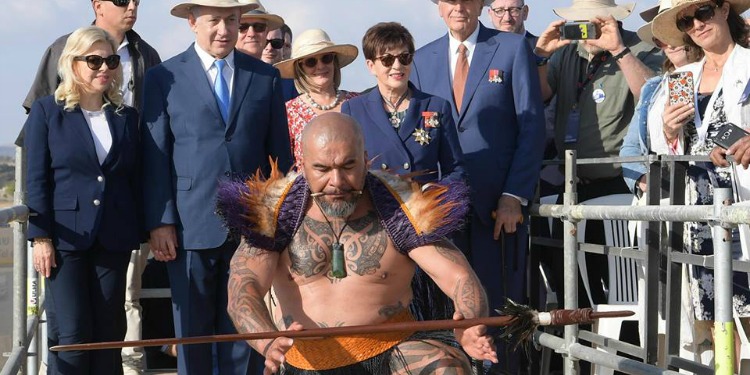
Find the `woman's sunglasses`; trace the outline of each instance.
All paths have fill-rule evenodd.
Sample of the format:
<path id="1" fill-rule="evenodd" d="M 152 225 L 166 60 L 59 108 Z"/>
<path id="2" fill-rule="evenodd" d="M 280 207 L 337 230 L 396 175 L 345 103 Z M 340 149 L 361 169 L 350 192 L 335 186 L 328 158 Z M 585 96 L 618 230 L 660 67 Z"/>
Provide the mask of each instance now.
<path id="1" fill-rule="evenodd" d="M 257 22 L 255 23 L 240 23 L 239 27 L 239 31 L 241 32 L 245 32 L 251 27 L 252 27 L 254 32 L 257 33 L 261 33 L 266 31 L 267 29 L 267 24 L 262 22 Z"/>
<path id="2" fill-rule="evenodd" d="M 315 57 L 310 57 L 303 60 L 302 60 L 301 64 L 309 68 L 313 68 L 318 64 L 318 60 L 319 60 L 325 65 L 331 64 L 335 58 L 335 54 L 333 53 L 329 53 L 321 56 L 319 59 Z"/>
<path id="3" fill-rule="evenodd" d="M 267 45 L 270 44 L 273 49 L 280 49 L 284 47 L 284 40 L 280 38 L 276 39 L 268 39 L 267 41 Z"/>
<path id="4" fill-rule="evenodd" d="M 411 64 L 413 60 L 413 54 L 411 53 L 405 52 L 398 55 L 385 54 L 377 57 L 375 59 L 380 61 L 384 67 L 391 67 L 394 63 L 397 58 L 401 65 L 406 66 Z"/>
<path id="5" fill-rule="evenodd" d="M 120 55 L 114 54 L 105 58 L 101 56 L 97 55 L 78 56 L 74 57 L 74 61 L 85 61 L 89 69 L 94 70 L 99 70 L 103 64 L 106 64 L 107 68 L 111 70 L 115 69 L 119 66 L 120 62 Z"/>
<path id="6" fill-rule="evenodd" d="M 137 6 L 139 5 L 140 1 L 141 0 L 100 0 L 103 1 L 108 1 L 112 2 L 115 6 L 120 7 L 127 7 L 131 1 Z"/>
<path id="7" fill-rule="evenodd" d="M 694 20 L 697 20 L 701 22 L 705 22 L 713 18 L 715 14 L 715 9 L 719 6 L 713 3 L 709 3 L 699 7 L 695 11 L 693 15 L 689 16 L 684 16 L 676 20 L 676 25 L 678 29 L 682 32 L 686 32 L 692 29 L 694 25 Z"/>

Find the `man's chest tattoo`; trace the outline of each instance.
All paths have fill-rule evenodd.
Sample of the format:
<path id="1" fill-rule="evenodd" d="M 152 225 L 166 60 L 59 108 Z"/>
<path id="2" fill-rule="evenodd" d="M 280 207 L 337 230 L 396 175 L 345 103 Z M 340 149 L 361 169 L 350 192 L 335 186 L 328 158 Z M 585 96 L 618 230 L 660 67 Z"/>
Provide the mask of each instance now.
<path id="1" fill-rule="evenodd" d="M 381 267 L 380 261 L 387 247 L 387 236 L 375 212 L 371 211 L 363 217 L 349 221 L 347 227 L 341 235 L 340 242 L 344 247 L 347 270 L 361 276 L 373 274 Z M 332 230 L 326 222 L 322 222 L 306 217 L 296 234 L 291 244 L 289 253 L 292 272 L 305 277 L 315 276 L 330 270 L 332 244 L 336 241 Z"/>

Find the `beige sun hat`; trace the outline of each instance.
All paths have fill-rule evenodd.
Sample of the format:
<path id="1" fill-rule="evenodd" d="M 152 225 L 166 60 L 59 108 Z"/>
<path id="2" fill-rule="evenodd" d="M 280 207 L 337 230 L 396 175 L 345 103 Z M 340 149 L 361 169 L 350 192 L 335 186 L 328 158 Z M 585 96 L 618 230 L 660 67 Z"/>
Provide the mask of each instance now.
<path id="1" fill-rule="evenodd" d="M 635 3 L 629 3 L 620 5 L 616 4 L 614 0 L 573 0 L 572 6 L 565 8 L 553 8 L 554 13 L 566 20 L 576 20 L 583 21 L 592 19 L 596 17 L 607 17 L 611 15 L 617 20 L 621 20 L 629 16 L 634 11 Z"/>
<path id="2" fill-rule="evenodd" d="M 706 2 L 706 0 L 673 0 L 672 8 L 657 15 L 653 21 L 652 30 L 653 34 L 660 40 L 672 46 L 681 46 L 685 44 L 683 40 L 684 33 L 679 30 L 676 25 L 677 15 L 682 12 L 685 8 L 695 4 L 701 4 Z M 750 0 L 724 0 L 739 14 L 741 14 L 750 8 Z"/>
<path id="3" fill-rule="evenodd" d="M 658 14 L 662 13 L 671 8 L 673 0 L 661 0 L 659 5 L 648 9 L 640 13 L 641 16 L 647 23 L 642 26 L 637 30 L 637 34 L 642 41 L 651 45 L 655 45 L 653 41 L 654 36 L 652 30 L 652 21 Z"/>
<path id="4" fill-rule="evenodd" d="M 298 61 L 314 55 L 332 52 L 337 55 L 340 69 L 342 68 L 355 60 L 358 55 L 358 50 L 356 46 L 349 44 L 334 44 L 326 32 L 320 29 L 311 29 L 303 32 L 295 38 L 292 44 L 291 58 L 274 64 L 283 78 L 294 78 L 294 66 Z"/>
<path id="5" fill-rule="evenodd" d="M 242 3 L 236 0 L 192 0 L 192 1 L 181 3 L 173 7 L 170 12 L 173 16 L 181 18 L 188 18 L 190 11 L 190 9 L 196 6 L 200 6 L 220 8 L 240 8 L 240 12 L 244 13 L 258 7 L 257 4 Z"/>
<path id="6" fill-rule="evenodd" d="M 484 0 L 484 6 L 490 6 L 491 4 L 494 0 Z M 433 3 L 438 4 L 440 0 L 431 0 Z"/>
<path id="7" fill-rule="evenodd" d="M 242 3 L 247 4 L 257 4 L 257 8 L 249 11 L 243 14 L 242 15 L 241 19 L 250 18 L 257 18 L 265 20 L 268 26 L 268 31 L 272 30 L 279 29 L 285 22 L 283 18 L 275 14 L 269 14 L 265 8 L 259 0 L 238 0 Z"/>

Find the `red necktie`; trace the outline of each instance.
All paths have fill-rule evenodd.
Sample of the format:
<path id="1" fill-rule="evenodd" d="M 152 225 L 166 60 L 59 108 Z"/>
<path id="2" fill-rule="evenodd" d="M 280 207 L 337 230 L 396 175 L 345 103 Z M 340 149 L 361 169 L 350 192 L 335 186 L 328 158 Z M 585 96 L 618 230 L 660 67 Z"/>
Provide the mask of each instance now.
<path id="1" fill-rule="evenodd" d="M 465 85 L 469 68 L 467 57 L 467 49 L 465 45 L 459 44 L 458 51 L 459 49 L 458 57 L 456 63 L 453 81 L 453 94 L 457 109 L 460 113 Z"/>

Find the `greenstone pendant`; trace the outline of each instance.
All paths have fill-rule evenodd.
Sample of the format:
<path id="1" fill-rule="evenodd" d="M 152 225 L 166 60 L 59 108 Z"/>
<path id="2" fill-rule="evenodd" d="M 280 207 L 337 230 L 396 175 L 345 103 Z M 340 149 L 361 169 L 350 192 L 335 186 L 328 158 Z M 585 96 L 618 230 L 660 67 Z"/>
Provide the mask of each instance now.
<path id="1" fill-rule="evenodd" d="M 332 269 L 331 273 L 333 277 L 338 278 L 343 278 L 347 276 L 345 268 L 345 264 L 344 249 L 342 244 L 337 242 L 332 244 Z"/>

